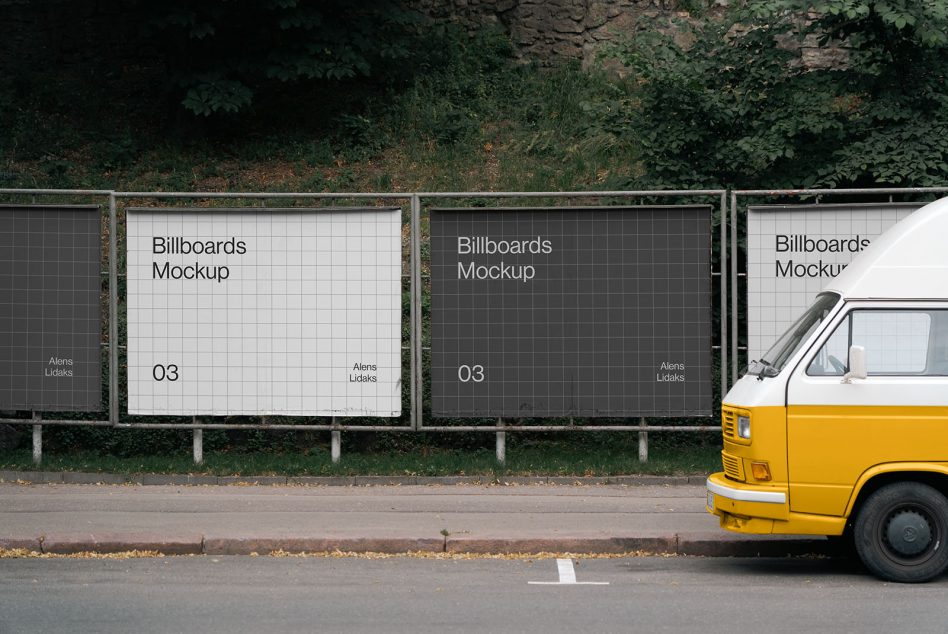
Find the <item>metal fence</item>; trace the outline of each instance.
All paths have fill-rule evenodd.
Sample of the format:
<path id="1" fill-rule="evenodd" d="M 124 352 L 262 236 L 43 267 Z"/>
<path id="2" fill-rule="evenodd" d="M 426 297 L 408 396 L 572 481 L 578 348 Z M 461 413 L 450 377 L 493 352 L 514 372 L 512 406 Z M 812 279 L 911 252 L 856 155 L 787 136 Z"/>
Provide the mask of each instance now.
<path id="1" fill-rule="evenodd" d="M 567 200 L 632 201 L 679 199 L 702 199 L 718 202 L 719 224 L 719 269 L 710 272 L 719 282 L 719 344 L 712 347 L 719 352 L 721 395 L 737 380 L 748 347 L 741 342 L 742 327 L 746 328 L 746 316 L 741 312 L 742 284 L 748 276 L 738 243 L 746 238 L 746 213 L 748 201 L 813 200 L 867 197 L 874 201 L 948 193 L 948 187 L 910 188 L 793 189 L 789 190 L 731 190 L 729 206 L 726 190 L 602 191 L 578 192 L 416 192 L 412 193 L 208 192 L 122 192 L 109 190 L 53 189 L 0 189 L 0 196 L 36 204 L 41 201 L 97 201 L 108 206 L 108 248 L 105 259 L 109 268 L 102 275 L 108 279 L 108 329 L 101 348 L 108 353 L 108 418 L 68 418 L 44 419 L 41 412 L 32 412 L 31 418 L 0 418 L 0 423 L 33 425 L 35 455 L 39 455 L 43 425 L 94 426 L 130 429 L 189 429 L 195 433 L 195 457 L 199 457 L 201 432 L 206 429 L 254 429 L 332 432 L 334 457 L 338 456 L 340 431 L 416 431 L 459 432 L 488 431 L 498 435 L 498 456 L 502 455 L 503 438 L 506 431 L 630 431 L 640 433 L 640 456 L 646 458 L 648 431 L 717 432 L 718 425 L 655 425 L 642 418 L 632 425 L 621 421 L 614 424 L 527 424 L 499 419 L 488 425 L 450 425 L 426 424 L 424 355 L 431 350 L 422 344 L 426 321 L 421 309 L 424 290 L 422 220 L 433 201 L 477 200 L 479 205 L 502 200 Z M 194 416 L 190 422 L 139 422 L 120 411 L 121 346 L 119 339 L 119 281 L 124 275 L 117 269 L 123 234 L 120 230 L 120 216 L 130 200 L 158 201 L 185 199 L 206 203 L 221 199 L 251 201 L 264 208 L 268 201 L 364 201 L 400 203 L 408 217 L 408 241 L 406 246 L 409 267 L 402 277 L 408 280 L 410 301 L 409 336 L 402 349 L 409 351 L 409 424 L 368 425 L 334 418 L 324 424 L 276 422 L 270 417 L 261 417 L 255 422 L 231 423 L 215 422 Z"/>
<path id="2" fill-rule="evenodd" d="M 504 201 L 544 200 L 548 201 L 593 200 L 618 207 L 617 202 L 641 204 L 657 200 L 698 200 L 710 202 L 720 220 L 718 239 L 718 269 L 709 272 L 719 285 L 719 345 L 712 346 L 720 356 L 720 391 L 723 396 L 729 385 L 727 369 L 730 361 L 732 381 L 736 379 L 738 346 L 737 289 L 737 196 L 789 194 L 785 192 L 733 192 L 731 202 L 731 278 L 726 274 L 728 255 L 727 191 L 721 190 L 547 192 L 429 192 L 401 193 L 215 192 L 124 192 L 105 190 L 0 189 L 0 196 L 19 202 L 95 200 L 108 205 L 108 248 L 106 252 L 108 299 L 107 333 L 102 342 L 103 353 L 107 351 L 108 417 L 43 419 L 41 412 L 33 412 L 31 418 L 0 418 L 0 423 L 33 425 L 35 458 L 40 460 L 43 425 L 76 425 L 109 427 L 119 429 L 185 429 L 194 431 L 194 457 L 199 463 L 202 455 L 202 432 L 206 429 L 254 429 L 332 432 L 333 459 L 339 458 L 339 435 L 341 431 L 490 432 L 497 434 L 498 459 L 503 459 L 504 434 L 509 431 L 557 432 L 626 431 L 639 432 L 640 458 L 647 459 L 649 431 L 716 432 L 721 428 L 715 424 L 655 425 L 642 418 L 629 425 L 626 418 L 610 424 L 530 424 L 500 419 L 486 425 L 453 425 L 425 424 L 431 410 L 426 411 L 423 387 L 425 382 L 424 355 L 431 350 L 422 344 L 427 322 L 421 308 L 424 291 L 422 221 L 431 203 L 474 199 L 479 206 Z M 409 334 L 402 348 L 408 350 L 409 390 L 409 414 L 407 424 L 361 424 L 357 421 L 333 418 L 322 423 L 274 421 L 274 417 L 257 417 L 250 423 L 217 422 L 194 416 L 187 422 L 142 422 L 122 411 L 120 404 L 123 349 L 119 334 L 120 281 L 124 276 L 118 265 L 124 242 L 124 210 L 134 201 L 184 200 L 204 205 L 223 199 L 250 202 L 264 210 L 268 201 L 390 202 L 400 204 L 407 219 L 408 239 L 402 248 L 407 251 L 408 271 L 403 271 L 403 283 L 408 280 L 410 301 Z M 797 190 L 794 195 L 839 193 L 864 190 Z M 890 193 L 922 190 L 875 190 Z"/>

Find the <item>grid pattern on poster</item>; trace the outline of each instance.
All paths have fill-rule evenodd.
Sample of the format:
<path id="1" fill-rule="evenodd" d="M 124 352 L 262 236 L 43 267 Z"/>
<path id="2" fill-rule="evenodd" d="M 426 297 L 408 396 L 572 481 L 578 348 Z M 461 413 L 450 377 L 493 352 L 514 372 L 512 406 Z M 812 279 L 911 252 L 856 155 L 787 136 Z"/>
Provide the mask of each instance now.
<path id="1" fill-rule="evenodd" d="M 764 205 L 747 207 L 747 249 L 748 269 L 747 292 L 748 337 L 748 359 L 760 359 L 841 269 L 872 241 L 887 229 L 920 207 L 921 203 L 886 203 L 878 204 Z"/>
<path id="2" fill-rule="evenodd" d="M 711 410 L 710 207 L 641 207 L 482 209 L 436 209 L 431 211 L 432 309 L 432 415 L 439 417 L 600 417 L 709 415 Z"/>
<path id="3" fill-rule="evenodd" d="M 363 416 L 399 417 L 401 410 L 401 211 L 397 208 L 242 209 L 129 209 L 128 214 L 128 369 L 129 412 L 133 414 Z"/>
<path id="4" fill-rule="evenodd" d="M 46 411 L 98 411 L 101 407 L 101 275 L 102 263 L 99 207 L 94 205 L 70 206 L 26 206 L 4 205 L 0 207 L 0 409 Z"/>

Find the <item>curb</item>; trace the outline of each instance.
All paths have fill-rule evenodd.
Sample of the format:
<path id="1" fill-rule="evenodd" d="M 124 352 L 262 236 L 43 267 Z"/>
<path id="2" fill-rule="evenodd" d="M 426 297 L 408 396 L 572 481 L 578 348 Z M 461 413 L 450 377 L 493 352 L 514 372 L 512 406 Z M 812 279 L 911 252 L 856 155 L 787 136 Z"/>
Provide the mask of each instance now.
<path id="1" fill-rule="evenodd" d="M 596 554 L 617 554 L 638 552 L 660 554 L 677 554 L 677 535 L 654 536 L 595 538 L 482 539 L 448 538 L 446 542 L 446 552 L 452 553 L 495 554 L 531 554 L 557 552 Z"/>
<path id="2" fill-rule="evenodd" d="M 166 555 L 267 555 L 276 551 L 291 553 L 312 553 L 335 552 L 402 554 L 419 553 L 441 553 L 487 555 L 559 553 L 586 554 L 644 554 L 711 557 L 784 557 L 810 555 L 830 556 L 838 553 L 828 540 L 810 537 L 770 538 L 741 538 L 713 533 L 687 534 L 660 534 L 599 538 L 457 538 L 452 536 L 431 538 L 264 536 L 231 537 L 195 534 L 169 537 L 153 533 L 137 533 L 83 534 L 44 534 L 35 538 L 0 538 L 0 550 L 20 549 L 45 554 L 113 553 L 135 551 L 151 551 Z"/>
<path id="3" fill-rule="evenodd" d="M 569 486 L 600 485 L 660 486 L 705 485 L 706 476 L 662 476 L 640 475 L 597 476 L 417 476 L 223 476 L 188 474 L 127 474 L 39 471 L 24 471 L 2 470 L 0 474 L 0 482 L 36 484 L 95 484 L 157 486 L 354 486 L 446 486 L 469 485 L 533 486 L 546 485 Z"/>
<path id="4" fill-rule="evenodd" d="M 40 538 L 43 553 L 60 554 L 73 554 L 84 552 L 106 554 L 133 551 L 154 551 L 167 555 L 183 555 L 204 554 L 203 539 L 201 535 L 188 535 L 169 538 L 156 533 L 152 534 L 145 533 L 132 535 L 117 533 L 104 533 L 100 534 L 67 534 L 63 535 L 49 534 Z"/>
<path id="5" fill-rule="evenodd" d="M 259 537 L 223 537 L 217 538 L 209 537 L 204 540 L 204 554 L 213 555 L 248 555 L 253 553 L 268 554 L 277 551 L 292 553 L 338 552 L 404 554 L 415 552 L 438 553 L 443 552 L 444 544 L 443 538 L 416 539 L 408 538 L 373 538 L 369 537 L 353 538 Z"/>

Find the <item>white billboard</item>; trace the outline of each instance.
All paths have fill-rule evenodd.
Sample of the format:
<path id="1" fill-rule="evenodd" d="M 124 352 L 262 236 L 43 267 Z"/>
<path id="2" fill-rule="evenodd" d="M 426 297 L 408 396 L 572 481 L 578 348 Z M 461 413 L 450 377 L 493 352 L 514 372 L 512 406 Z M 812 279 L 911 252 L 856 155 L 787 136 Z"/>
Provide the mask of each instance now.
<path id="1" fill-rule="evenodd" d="M 921 203 L 889 203 L 885 204 L 842 204 L 749 206 L 747 215 L 748 301 L 748 359 L 759 359 L 813 300 L 816 295 L 860 252 L 887 229 L 920 207 Z"/>
<path id="2" fill-rule="evenodd" d="M 399 416 L 401 411 L 401 214 L 399 208 L 218 209 L 130 208 L 127 214 L 128 411 L 132 414 L 196 415 Z"/>

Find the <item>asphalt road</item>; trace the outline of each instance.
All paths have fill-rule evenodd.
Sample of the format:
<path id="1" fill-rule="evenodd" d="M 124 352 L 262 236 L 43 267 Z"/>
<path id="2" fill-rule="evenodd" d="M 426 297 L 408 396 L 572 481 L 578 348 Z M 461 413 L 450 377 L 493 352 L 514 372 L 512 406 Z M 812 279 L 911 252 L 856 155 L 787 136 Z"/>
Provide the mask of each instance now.
<path id="1" fill-rule="evenodd" d="M 948 627 L 948 578 L 924 585 L 887 584 L 870 577 L 854 564 L 840 559 L 752 559 L 661 557 L 585 560 L 473 560 L 229 557 L 196 556 L 122 560 L 42 559 L 0 559 L 0 633 L 29 632 L 229 632 L 469 632 L 768 632 L 944 632 Z"/>

